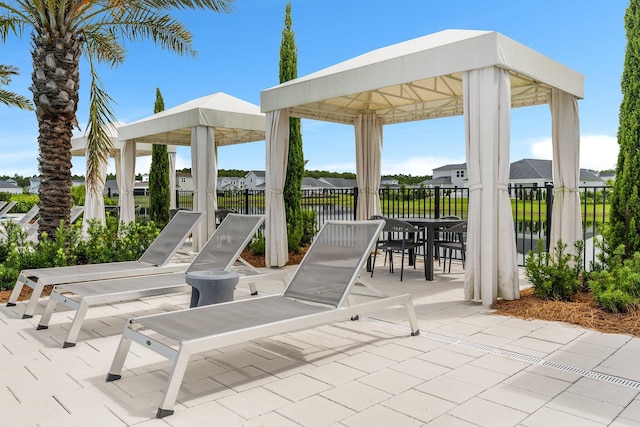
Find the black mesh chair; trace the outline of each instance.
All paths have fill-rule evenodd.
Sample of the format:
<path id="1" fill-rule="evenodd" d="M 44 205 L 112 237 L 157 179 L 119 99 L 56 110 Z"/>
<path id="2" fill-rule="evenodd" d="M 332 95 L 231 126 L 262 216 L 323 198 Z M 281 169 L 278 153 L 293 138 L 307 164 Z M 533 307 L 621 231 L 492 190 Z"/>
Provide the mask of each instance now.
<path id="1" fill-rule="evenodd" d="M 393 253 L 401 253 L 401 266 L 400 280 L 403 281 L 403 274 L 405 254 L 410 256 L 415 269 L 415 262 L 417 249 L 423 246 L 422 242 L 415 240 L 419 230 L 414 226 L 404 221 L 391 218 L 383 217 L 378 219 L 385 219 L 385 225 L 382 232 L 382 237 L 378 239 L 371 266 L 371 276 L 373 276 L 377 254 L 378 250 L 385 252 L 385 262 L 387 257 L 389 258 L 389 269 L 392 274 L 394 272 L 393 257 Z"/>
<path id="2" fill-rule="evenodd" d="M 454 250 L 460 253 L 463 268 L 464 268 L 466 255 L 466 242 L 467 222 L 465 221 L 460 223 L 443 229 L 441 233 L 441 239 L 434 242 L 437 253 L 440 249 L 444 249 L 443 258 L 443 273 L 445 273 L 447 261 L 447 253 L 449 260 L 449 267 L 448 272 L 450 273 Z"/>

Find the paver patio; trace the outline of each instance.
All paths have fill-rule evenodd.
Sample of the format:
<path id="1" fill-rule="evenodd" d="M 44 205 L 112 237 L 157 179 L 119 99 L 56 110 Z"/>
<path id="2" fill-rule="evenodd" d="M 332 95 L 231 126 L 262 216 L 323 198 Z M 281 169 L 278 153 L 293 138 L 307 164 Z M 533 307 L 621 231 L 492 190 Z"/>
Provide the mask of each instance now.
<path id="1" fill-rule="evenodd" d="M 0 402 L 2 425 L 21 426 L 188 426 L 475 426 L 640 426 L 640 339 L 624 335 L 604 334 L 564 324 L 535 320 L 528 321 L 496 315 L 482 305 L 462 300 L 463 272 L 454 262 L 454 273 L 442 275 L 436 266 L 436 281 L 426 283 L 422 269 L 405 268 L 404 282 L 381 267 L 370 281 L 390 294 L 412 292 L 422 335 L 412 338 L 400 308 L 386 309 L 360 320 L 337 323 L 203 353 L 192 358 L 179 394 L 175 414 L 160 420 L 153 418 L 167 382 L 170 361 L 133 344 L 120 381 L 105 383 L 105 378 L 127 318 L 188 307 L 188 294 L 106 306 L 90 311 L 76 348 L 60 348 L 71 322 L 71 311 L 56 311 L 47 330 L 35 331 L 39 317 L 19 319 L 22 306 L 0 308 L 0 363 L 2 367 Z M 272 294 L 283 290 L 279 282 L 268 282 L 259 289 Z M 236 298 L 250 298 L 246 289 L 237 289 Z"/>

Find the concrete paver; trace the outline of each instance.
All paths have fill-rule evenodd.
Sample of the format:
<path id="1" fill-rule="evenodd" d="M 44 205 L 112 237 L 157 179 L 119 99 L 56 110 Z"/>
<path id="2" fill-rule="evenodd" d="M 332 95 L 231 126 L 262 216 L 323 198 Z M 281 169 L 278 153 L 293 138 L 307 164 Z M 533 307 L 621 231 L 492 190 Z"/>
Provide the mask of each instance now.
<path id="1" fill-rule="evenodd" d="M 22 307 L 0 307 L 0 362 L 4 368 L 0 386 L 1 425 L 30 426 L 81 426 L 90 421 L 93 426 L 191 426 L 206 425 L 235 426 L 493 426 L 640 426 L 640 339 L 624 335 L 601 333 L 558 323 L 498 316 L 479 304 L 462 300 L 463 272 L 455 262 L 452 274 L 438 275 L 434 282 L 425 282 L 419 270 L 406 276 L 402 283 L 382 268 L 369 280 L 388 294 L 412 292 L 422 335 L 409 338 L 408 327 L 400 309 L 381 310 L 356 322 L 346 321 L 218 349 L 194 356 L 186 372 L 172 417 L 154 419 L 172 364 L 149 350 L 133 344 L 120 381 L 104 382 L 123 327 L 128 317 L 183 308 L 189 303 L 188 294 L 99 307 L 90 312 L 76 348 L 60 349 L 72 316 L 68 309 L 54 313 L 48 330 L 35 331 L 39 317 L 19 319 Z M 282 285 L 261 287 L 261 291 L 279 292 Z M 239 289 L 235 298 L 251 298 L 245 290 Z M 37 309 L 42 310 L 45 304 L 43 298 Z"/>

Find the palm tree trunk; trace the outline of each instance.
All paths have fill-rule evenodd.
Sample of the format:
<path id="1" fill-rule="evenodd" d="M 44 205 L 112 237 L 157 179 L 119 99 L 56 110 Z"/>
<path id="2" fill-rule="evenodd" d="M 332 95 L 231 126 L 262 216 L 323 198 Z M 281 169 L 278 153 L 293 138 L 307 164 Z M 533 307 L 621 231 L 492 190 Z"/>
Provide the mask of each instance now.
<path id="1" fill-rule="evenodd" d="M 76 115 L 79 93 L 79 68 L 80 48 L 75 35 L 68 33 L 63 37 L 52 37 L 48 34 L 34 35 L 32 57 L 33 61 L 32 88 L 39 128 L 39 169 L 40 173 L 39 206 L 40 210 L 39 233 L 45 232 L 51 237 L 62 220 L 69 228 L 71 199 L 71 142 L 73 126 L 77 124 Z"/>

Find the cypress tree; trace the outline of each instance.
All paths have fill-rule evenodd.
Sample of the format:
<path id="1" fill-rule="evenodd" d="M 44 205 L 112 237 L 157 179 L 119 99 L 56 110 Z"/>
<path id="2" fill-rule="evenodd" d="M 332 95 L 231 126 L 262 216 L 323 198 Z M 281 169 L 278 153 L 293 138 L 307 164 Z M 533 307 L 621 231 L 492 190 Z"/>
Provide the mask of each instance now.
<path id="1" fill-rule="evenodd" d="M 152 159 L 149 177 L 149 191 L 150 199 L 149 212 L 151 220 L 163 226 L 169 221 L 170 194 L 169 181 L 169 162 L 167 145 L 159 144 L 153 144 L 152 151 Z M 154 106 L 154 114 L 164 110 L 164 103 L 159 87 L 156 90 L 156 98 Z"/>
<path id="2" fill-rule="evenodd" d="M 640 250 L 640 191 L 639 187 L 640 179 L 640 0 L 630 0 L 624 19 L 627 42 L 621 85 L 623 97 L 620 108 L 619 117 L 618 142 L 620 147 L 616 169 L 616 174 L 611 201 L 609 246 L 614 250 L 621 244 L 625 245 L 625 257 L 629 258 L 634 253 Z"/>
<path id="3" fill-rule="evenodd" d="M 299 252 L 303 232 L 303 222 L 301 201 L 302 181 L 304 173 L 304 161 L 302 145 L 301 123 L 299 118 L 289 118 L 290 133 L 287 171 L 283 193 L 284 197 L 287 223 L 288 245 L 290 251 Z M 297 78 L 297 49 L 294 34 L 292 30 L 291 3 L 287 3 L 285 14 L 285 27 L 282 33 L 280 52 L 279 73 L 280 83 Z"/>

